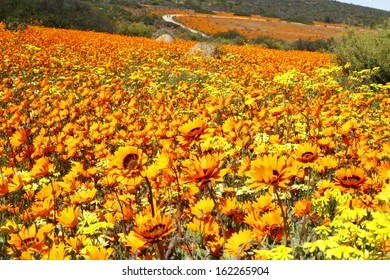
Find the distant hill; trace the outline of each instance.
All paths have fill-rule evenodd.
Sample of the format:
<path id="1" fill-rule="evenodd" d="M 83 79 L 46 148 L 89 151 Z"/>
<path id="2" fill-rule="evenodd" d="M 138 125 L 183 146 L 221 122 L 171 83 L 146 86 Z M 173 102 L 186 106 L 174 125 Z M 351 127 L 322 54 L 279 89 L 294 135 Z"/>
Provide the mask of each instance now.
<path id="1" fill-rule="evenodd" d="M 140 1 L 136 0 L 0 0 L 0 20 L 8 27 L 18 26 L 18 24 L 39 24 L 45 26 L 99 31 L 149 37 L 155 32 L 166 25 L 160 16 L 143 7 L 145 3 L 157 7 L 165 7 L 185 9 L 189 9 L 204 13 L 211 13 L 215 11 L 221 11 L 230 12 L 236 15 L 259 15 L 267 17 L 276 17 L 283 20 L 310 24 L 314 21 L 320 21 L 328 23 L 340 23 L 370 27 L 383 22 L 390 17 L 390 12 L 327 0 L 144 0 Z"/>
<path id="2" fill-rule="evenodd" d="M 104 12 L 96 3 L 101 1 L 60 0 L 59 0 L 0 0 L 0 21 L 5 22 L 7 27 L 11 27 L 19 25 L 36 24 L 52 27 L 66 28 L 86 30 L 92 30 L 106 32 L 115 32 L 116 28 L 111 16 Z"/>
<path id="3" fill-rule="evenodd" d="M 303 21 L 319 21 L 331 23 L 341 23 L 350 25 L 373 26 L 381 22 L 390 17 L 390 12 L 382 10 L 328 0 L 144 0 L 143 3 L 158 5 L 168 5 L 172 7 L 177 7 L 203 11 L 221 11 L 232 12 L 241 15 L 255 14 L 270 17 L 275 17 L 288 20 Z"/>

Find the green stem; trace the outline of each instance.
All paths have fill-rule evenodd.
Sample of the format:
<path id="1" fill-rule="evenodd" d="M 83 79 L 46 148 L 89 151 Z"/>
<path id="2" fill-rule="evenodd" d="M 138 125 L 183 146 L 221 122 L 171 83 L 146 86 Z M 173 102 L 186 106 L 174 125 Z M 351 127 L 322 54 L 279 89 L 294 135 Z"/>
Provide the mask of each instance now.
<path id="1" fill-rule="evenodd" d="M 118 194 L 115 188 L 115 185 L 114 188 L 114 192 L 118 201 L 119 206 L 122 214 L 122 221 L 121 219 L 122 230 L 125 235 L 127 235 L 127 233 L 124 219 L 125 215 L 123 210 L 123 206 L 122 205 Z"/>
<path id="2" fill-rule="evenodd" d="M 286 213 L 284 211 L 281 199 L 280 198 L 277 187 L 275 186 L 274 185 L 274 190 L 278 201 L 279 207 L 280 207 L 283 219 L 284 229 L 284 233 L 283 242 L 284 246 L 288 246 L 287 245 L 288 236 L 290 235 L 288 226 L 287 221 Z"/>
<path id="3" fill-rule="evenodd" d="M 57 224 L 56 216 L 57 208 L 56 191 L 55 192 L 54 186 L 52 180 L 52 178 L 50 178 L 50 183 L 52 188 L 53 202 L 54 206 L 53 207 L 53 222 L 56 226 Z M 54 236 L 57 237 L 58 237 L 57 233 L 58 232 L 54 231 Z M 56 245 L 58 245 L 58 241 L 56 237 L 55 240 Z"/>
<path id="4" fill-rule="evenodd" d="M 149 190 L 148 197 L 149 202 L 151 206 L 151 210 L 153 218 L 155 215 L 155 211 L 153 201 L 153 194 L 151 185 L 149 179 L 145 176 L 144 178 L 147 184 Z"/>
<path id="5" fill-rule="evenodd" d="M 157 243 L 155 243 L 155 250 L 157 255 L 159 259 L 159 260 L 163 260 L 167 259 L 165 257 L 165 251 L 163 247 L 162 241 L 157 241 Z"/>
<path id="6" fill-rule="evenodd" d="M 218 208 L 218 202 L 211 185 L 211 182 L 209 181 L 208 180 L 207 185 L 208 189 L 211 197 L 215 205 L 215 206 L 217 213 L 217 220 L 222 231 L 223 239 L 224 237 L 224 241 L 226 244 L 227 240 L 225 230 L 223 223 L 221 214 Z"/>

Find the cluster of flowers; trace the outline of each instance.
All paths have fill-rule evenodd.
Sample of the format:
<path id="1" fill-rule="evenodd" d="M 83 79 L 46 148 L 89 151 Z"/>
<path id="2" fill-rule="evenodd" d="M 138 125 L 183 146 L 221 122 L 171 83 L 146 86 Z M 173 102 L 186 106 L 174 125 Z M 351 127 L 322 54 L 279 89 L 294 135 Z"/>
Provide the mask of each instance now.
<path id="1" fill-rule="evenodd" d="M 254 39 L 266 36 L 291 42 L 298 40 L 313 40 L 334 38 L 339 35 L 347 29 L 353 29 L 354 27 L 344 25 L 328 24 L 316 22 L 312 25 L 305 25 L 283 21 L 279 19 L 266 17 L 254 16 L 237 16 L 231 13 L 224 13 L 218 12 L 213 15 L 201 14 L 193 13 L 185 11 L 178 11 L 179 16 L 174 17 L 174 20 L 182 24 L 187 27 L 211 36 L 216 35 L 234 30 L 245 37 Z"/>
<path id="2" fill-rule="evenodd" d="M 177 40 L 173 43 L 98 33 L 33 27 L 13 33 L 0 28 L 0 223 L 0 259 L 326 259 L 387 259 L 390 251 L 390 188 L 388 86 L 363 83 L 371 72 L 351 73 L 350 77 L 342 75 L 343 68 L 332 66 L 330 55 L 319 53 L 269 50 L 253 46 L 224 46 L 216 59 L 187 55 L 195 42 Z"/>

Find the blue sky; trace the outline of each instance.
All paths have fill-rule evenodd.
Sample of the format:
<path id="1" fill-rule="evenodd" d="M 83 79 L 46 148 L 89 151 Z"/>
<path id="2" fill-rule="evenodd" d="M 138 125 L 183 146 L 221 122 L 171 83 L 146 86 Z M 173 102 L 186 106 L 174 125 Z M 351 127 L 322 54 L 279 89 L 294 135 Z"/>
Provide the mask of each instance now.
<path id="1" fill-rule="evenodd" d="M 336 0 L 339 2 L 343 2 L 351 4 L 359 5 L 364 6 L 371 7 L 384 10 L 390 11 L 390 1 L 388 0 Z"/>

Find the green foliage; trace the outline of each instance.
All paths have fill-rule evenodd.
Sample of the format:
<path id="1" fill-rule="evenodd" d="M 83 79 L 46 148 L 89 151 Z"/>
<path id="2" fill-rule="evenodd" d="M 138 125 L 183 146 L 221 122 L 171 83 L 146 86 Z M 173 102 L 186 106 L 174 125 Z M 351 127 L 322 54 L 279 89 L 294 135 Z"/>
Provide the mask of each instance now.
<path id="1" fill-rule="evenodd" d="M 291 50 L 314 51 L 331 51 L 334 43 L 334 39 L 322 40 L 308 41 L 310 40 L 303 40 L 301 39 L 293 42 L 289 42 L 285 40 L 281 39 L 277 39 L 269 36 L 261 36 L 251 40 L 252 44 L 260 45 L 267 48 L 283 50 Z"/>
<path id="2" fill-rule="evenodd" d="M 291 48 L 291 46 L 287 41 L 280 39 L 273 38 L 269 36 L 260 36 L 252 40 L 252 43 L 255 44 L 260 45 L 267 48 L 283 50 L 287 50 Z"/>
<path id="3" fill-rule="evenodd" d="M 234 30 L 229 30 L 225 32 L 221 32 L 214 35 L 214 37 L 219 37 L 227 39 L 231 39 L 231 40 L 236 38 L 239 37 L 243 37 L 243 35 L 241 35 L 238 31 Z"/>
<path id="4" fill-rule="evenodd" d="M 213 15 L 216 13 L 214 12 L 206 9 L 200 8 L 195 10 L 193 10 L 197 13 L 208 14 Z"/>
<path id="5" fill-rule="evenodd" d="M 256 14 L 264 16 L 288 19 L 291 21 L 298 21 L 307 24 L 312 21 L 319 21 L 333 23 L 344 23 L 354 25 L 372 26 L 390 17 L 390 12 L 381 10 L 343 3 L 337 1 L 321 0 L 247 0 L 243 1 L 237 0 L 207 0 L 203 1 L 195 0 L 143 0 L 142 3 L 164 5 L 174 7 L 192 9 L 202 9 L 214 11 L 223 11 L 247 15 L 252 14 Z"/>
<path id="6" fill-rule="evenodd" d="M 12 31 L 21 31 L 26 29 L 28 25 L 24 22 L 20 22 L 19 19 L 10 19 L 5 21 L 4 24 L 5 29 Z"/>
<path id="7" fill-rule="evenodd" d="M 311 51 L 331 51 L 332 48 L 334 43 L 334 39 L 330 39 L 326 40 L 321 39 L 313 41 L 304 40 L 300 39 L 300 40 L 295 41 L 291 44 L 291 48 L 294 49 L 298 50 Z"/>
<path id="8" fill-rule="evenodd" d="M 129 23 L 123 23 L 119 24 L 118 29 L 119 33 L 125 35 L 131 36 L 150 37 L 156 32 L 156 28 L 154 26 L 148 25 L 143 24 L 145 23 L 134 22 L 134 23 L 127 24 Z"/>
<path id="9" fill-rule="evenodd" d="M 128 0 L 109 0 L 110 4 L 126 6 L 126 7 L 139 8 L 141 7 L 137 1 L 133 0 L 134 1 Z"/>
<path id="10" fill-rule="evenodd" d="M 229 43 L 237 45 L 242 45 L 247 41 L 246 37 L 242 35 L 238 32 L 235 30 L 227 30 L 229 31 L 217 33 L 211 37 L 212 41 L 216 41 L 222 43 Z"/>
<path id="11" fill-rule="evenodd" d="M 55 1 L 49 0 L 0 0 L 0 21 L 5 22 L 6 26 L 11 29 L 18 25 L 36 24 L 38 23 L 45 26 L 63 28 L 70 28 L 86 30 L 91 30 L 107 32 L 115 32 L 115 25 L 107 16 L 107 15 L 95 6 L 85 1 L 69 0 L 59 0 Z"/>
<path id="12" fill-rule="evenodd" d="M 243 16 L 250 17 L 252 14 L 248 12 L 242 11 L 238 11 L 233 13 L 235 14 L 233 15 L 238 16 Z"/>
<path id="13" fill-rule="evenodd" d="M 303 18 L 282 18 L 280 19 L 288 22 L 293 22 L 300 23 L 308 25 L 314 25 L 313 21 L 311 20 L 310 20 Z"/>
<path id="14" fill-rule="evenodd" d="M 201 9 L 201 5 L 200 1 L 194 0 L 187 0 L 184 2 L 184 6 L 188 8 L 189 9 L 191 9 L 196 10 Z"/>
<path id="15" fill-rule="evenodd" d="M 376 76 L 376 81 L 384 83 L 390 82 L 390 21 L 386 21 L 381 27 L 373 31 L 361 32 L 357 33 L 357 32 L 350 31 L 346 33 L 335 43 L 334 50 L 337 57 L 337 62 L 341 65 L 351 64 L 350 65 L 347 70 L 357 71 L 379 67 L 379 71 Z"/>

